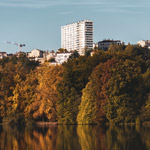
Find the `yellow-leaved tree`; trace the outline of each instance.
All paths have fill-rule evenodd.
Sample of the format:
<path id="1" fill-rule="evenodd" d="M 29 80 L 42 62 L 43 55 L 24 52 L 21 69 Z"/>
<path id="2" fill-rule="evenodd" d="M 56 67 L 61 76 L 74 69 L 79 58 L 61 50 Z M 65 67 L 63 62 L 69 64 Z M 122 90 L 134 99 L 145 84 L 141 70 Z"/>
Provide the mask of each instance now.
<path id="1" fill-rule="evenodd" d="M 34 101 L 31 106 L 31 108 L 33 112 L 33 118 L 38 120 L 45 121 L 57 121 L 57 107 L 58 95 L 57 91 L 56 86 L 60 81 L 62 77 L 63 69 L 63 67 L 61 66 L 50 66 L 46 64 L 45 64 L 39 68 L 36 73 L 37 78 L 38 80 L 38 84 L 35 90 L 35 94 Z"/>

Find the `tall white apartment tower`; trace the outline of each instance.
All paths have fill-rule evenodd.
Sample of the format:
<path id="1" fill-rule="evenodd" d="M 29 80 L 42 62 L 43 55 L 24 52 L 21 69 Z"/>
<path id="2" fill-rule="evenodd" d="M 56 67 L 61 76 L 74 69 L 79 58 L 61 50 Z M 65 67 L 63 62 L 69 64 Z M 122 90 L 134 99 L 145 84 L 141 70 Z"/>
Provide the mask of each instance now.
<path id="1" fill-rule="evenodd" d="M 93 22 L 88 20 L 85 20 L 77 22 L 71 24 L 67 24 L 67 25 L 61 27 L 61 48 L 67 49 L 68 51 L 72 51 L 76 50 L 78 51 L 80 55 L 84 55 L 85 51 L 85 48 L 92 49 L 93 47 Z"/>

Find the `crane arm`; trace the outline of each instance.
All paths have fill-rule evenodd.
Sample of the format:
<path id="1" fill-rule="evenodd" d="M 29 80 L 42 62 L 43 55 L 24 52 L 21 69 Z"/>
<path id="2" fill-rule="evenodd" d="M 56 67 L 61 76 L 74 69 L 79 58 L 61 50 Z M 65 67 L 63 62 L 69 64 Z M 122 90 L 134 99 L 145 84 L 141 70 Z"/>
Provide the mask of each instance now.
<path id="1" fill-rule="evenodd" d="M 5 42 L 3 43 L 10 44 L 14 45 L 19 46 L 19 51 L 21 51 L 21 47 L 25 47 L 25 44 L 21 44 L 13 42 L 7 41 L 3 41 Z"/>

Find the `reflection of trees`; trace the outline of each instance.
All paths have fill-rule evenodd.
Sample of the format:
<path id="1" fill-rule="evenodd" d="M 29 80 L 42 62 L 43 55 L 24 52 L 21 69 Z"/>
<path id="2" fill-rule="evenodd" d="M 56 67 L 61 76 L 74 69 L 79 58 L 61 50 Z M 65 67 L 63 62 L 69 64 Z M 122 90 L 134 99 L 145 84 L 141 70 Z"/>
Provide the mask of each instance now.
<path id="1" fill-rule="evenodd" d="M 53 126 L 51 126 L 47 128 L 42 127 L 44 128 L 39 128 L 35 130 L 32 130 L 31 132 L 27 130 L 25 133 L 25 141 L 27 141 L 29 147 L 30 146 L 32 147 L 31 150 L 33 149 L 38 150 L 38 149 L 41 150 L 51 150 L 56 149 L 56 145 L 57 131 L 57 127 Z"/>
<path id="2" fill-rule="evenodd" d="M 143 127 L 139 129 L 139 133 L 140 133 L 143 143 L 147 144 L 146 145 L 147 150 L 150 150 L 150 128 Z"/>
<path id="3" fill-rule="evenodd" d="M 72 125 L 68 126 L 58 125 L 60 126 L 38 127 L 33 126 L 29 127 L 22 127 L 22 128 L 15 126 L 14 127 L 6 126 L 0 127 L 0 149 L 3 150 L 150 150 L 150 128 L 140 127 L 141 128 L 129 127 L 121 127 L 111 126 L 107 129 L 106 127 L 92 126 L 85 125 L 75 126 Z"/>
<path id="4" fill-rule="evenodd" d="M 113 126 L 111 127 L 110 125 L 109 129 L 106 134 L 107 146 L 107 150 L 134 150 L 132 149 L 138 150 L 142 150 L 146 149 L 145 144 L 143 144 L 140 136 L 136 131 L 134 128 L 128 127 L 119 127 Z"/>
<path id="5" fill-rule="evenodd" d="M 20 129 L 16 127 L 12 128 L 9 126 L 6 127 L 4 127 L 3 130 L 0 135 L 0 149 L 13 150 L 50 150 L 55 150 L 56 148 L 56 147 L 57 127 L 51 126 L 53 127 L 45 128 L 25 128 L 25 131 L 24 128 Z"/>
<path id="6" fill-rule="evenodd" d="M 146 148 L 146 146 L 144 142 L 145 140 L 147 143 L 147 148 L 150 141 L 150 134 L 147 135 L 145 131 L 145 136 L 141 138 L 140 134 L 138 133 L 134 127 L 124 127 L 110 126 L 109 129 L 104 128 L 96 126 L 90 126 L 85 125 L 81 126 L 78 126 L 77 130 L 82 150 L 145 150 Z"/>
<path id="7" fill-rule="evenodd" d="M 82 150 L 106 150 L 106 143 L 105 138 L 106 140 L 105 130 L 104 128 L 96 126 L 80 125 L 79 127 L 78 125 L 77 131 L 79 138 Z"/>
<path id="8" fill-rule="evenodd" d="M 59 125 L 58 128 L 58 134 L 57 141 L 56 145 L 57 145 L 55 150 L 78 150 L 82 149 L 80 147 L 79 140 L 77 134 L 76 126 L 72 125 Z"/>
<path id="9" fill-rule="evenodd" d="M 59 125 L 61 126 L 37 127 L 32 127 L 34 126 L 23 128 L 14 127 L 6 126 L 2 128 L 4 129 L 0 129 L 0 149 L 5 150 L 50 150 L 70 150 L 74 149 L 75 150 L 79 150 L 80 148 L 80 146 L 77 134 L 76 127 L 74 126 L 63 126 Z"/>
<path id="10" fill-rule="evenodd" d="M 23 142 L 22 141 L 24 137 L 24 133 L 23 135 L 24 130 L 21 128 L 6 126 L 5 126 L 0 134 L 0 148 L 4 150 L 25 150 L 26 148 L 26 144 L 27 143 Z"/>

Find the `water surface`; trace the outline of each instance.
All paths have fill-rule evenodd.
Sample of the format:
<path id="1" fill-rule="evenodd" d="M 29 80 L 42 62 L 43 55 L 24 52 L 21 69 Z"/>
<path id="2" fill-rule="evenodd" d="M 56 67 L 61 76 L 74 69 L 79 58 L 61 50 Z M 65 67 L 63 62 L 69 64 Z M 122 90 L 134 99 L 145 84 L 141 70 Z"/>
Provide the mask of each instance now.
<path id="1" fill-rule="evenodd" d="M 67 126 L 58 125 L 52 125 L 47 127 L 27 126 L 0 126 L 0 150 L 150 150 L 150 128 L 140 127 L 139 126 L 135 127 L 111 127 L 90 126 L 86 125 L 82 126 L 75 126 L 71 125 Z"/>

